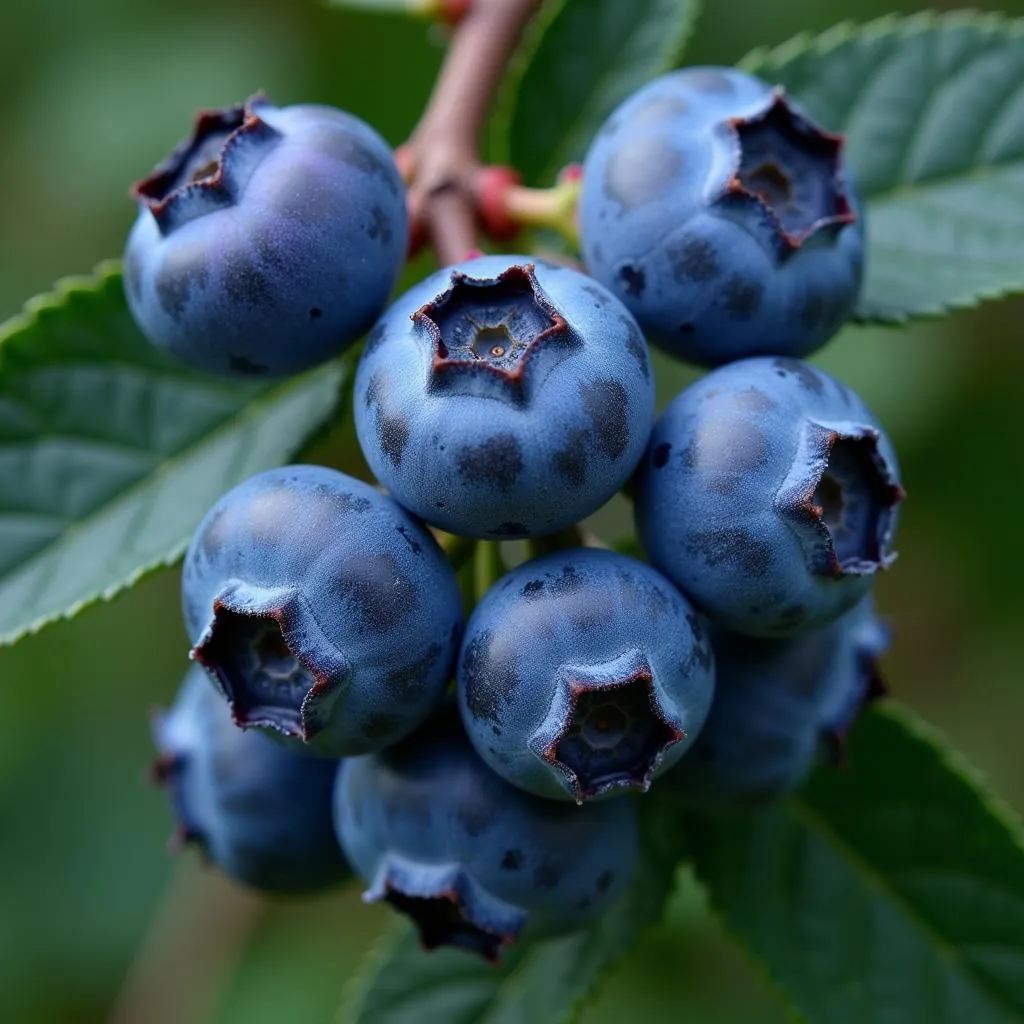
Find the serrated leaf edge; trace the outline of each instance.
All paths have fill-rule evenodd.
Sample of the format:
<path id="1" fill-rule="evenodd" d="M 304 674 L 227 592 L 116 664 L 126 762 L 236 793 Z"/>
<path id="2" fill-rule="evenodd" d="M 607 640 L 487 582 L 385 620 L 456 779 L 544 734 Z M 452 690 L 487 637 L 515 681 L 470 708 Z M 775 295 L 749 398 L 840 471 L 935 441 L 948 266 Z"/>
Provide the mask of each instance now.
<path id="1" fill-rule="evenodd" d="M 893 35 L 908 37 L 939 29 L 969 27 L 990 33 L 1003 32 L 1008 37 L 1024 35 L 1024 18 L 1011 18 L 1001 12 L 985 12 L 970 8 L 946 12 L 927 10 L 908 15 L 889 14 L 868 22 L 843 21 L 818 34 L 803 32 L 774 47 L 759 47 L 747 53 L 736 66 L 751 73 L 770 76 L 770 70 L 784 67 L 795 59 L 808 54 L 825 57 L 840 46 L 861 39 L 867 40 Z M 900 326 L 911 322 L 937 320 L 951 313 L 973 309 L 984 303 L 1024 293 L 1024 284 L 1016 287 L 999 285 L 979 289 L 970 297 L 939 303 L 909 312 L 890 313 L 858 308 L 851 318 L 856 323 L 886 326 Z"/>
<path id="2" fill-rule="evenodd" d="M 40 317 L 59 310 L 75 295 L 106 293 L 121 281 L 120 261 L 110 260 L 97 265 L 92 274 L 68 276 L 57 281 L 52 290 L 29 299 L 24 305 L 23 311 L 0 324 L 0 371 L 2 371 L 4 346 L 22 334 L 31 331 Z M 110 600 L 159 570 L 173 566 L 183 555 L 189 543 L 186 539 L 171 548 L 165 556 L 139 566 L 120 580 L 73 603 L 61 611 L 40 616 L 12 632 L 0 635 L 0 648 L 13 645 L 24 637 L 33 635 L 51 623 L 69 620 L 95 604 Z M 60 535 L 62 539 L 76 532 L 95 516 L 124 500 L 158 476 L 169 462 L 176 462 L 208 444 L 226 430 L 236 429 L 239 423 L 252 418 L 262 409 L 268 398 L 276 399 L 286 392 L 306 383 L 309 373 L 278 382 L 197 442 L 181 450 L 135 484 L 85 517 L 77 520 Z M 328 419 L 333 419 L 350 372 L 344 371 L 338 383 L 335 411 Z M 340 370 L 340 359 L 320 366 L 310 373 L 329 372 L 332 367 Z M 314 431 L 293 448 L 294 453 L 301 450 L 318 431 Z M 11 573 L 20 571 L 36 557 L 36 553 L 14 568 Z"/>

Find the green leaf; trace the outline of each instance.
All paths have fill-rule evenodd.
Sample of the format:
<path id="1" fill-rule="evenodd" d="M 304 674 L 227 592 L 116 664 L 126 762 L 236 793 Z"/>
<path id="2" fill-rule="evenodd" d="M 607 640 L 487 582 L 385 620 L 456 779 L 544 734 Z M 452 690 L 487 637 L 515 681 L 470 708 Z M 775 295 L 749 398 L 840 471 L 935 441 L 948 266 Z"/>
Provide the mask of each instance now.
<path id="1" fill-rule="evenodd" d="M 848 768 L 822 768 L 800 794 L 781 806 L 733 821 L 689 823 L 695 866 L 725 924 L 767 968 L 773 981 L 813 1024 L 1006 1024 L 1024 1019 L 1024 846 L 1018 821 L 984 792 L 978 780 L 930 731 L 897 708 L 874 709 L 852 730 Z"/>
<path id="2" fill-rule="evenodd" d="M 867 278 L 857 317 L 894 323 L 917 315 L 933 315 L 1024 288 L 1024 71 L 1024 21 L 968 12 L 946 15 L 926 14 L 904 19 L 889 17 L 861 27 L 841 25 L 817 38 L 800 37 L 774 51 L 757 51 L 742 63 L 747 69 L 784 86 L 827 128 L 845 134 L 860 190 L 867 201 L 868 253 Z"/>
<path id="3" fill-rule="evenodd" d="M 643 838 L 640 861 L 632 884 L 606 916 L 589 929 L 560 939 L 509 947 L 498 968 L 462 951 L 447 949 L 424 954 L 412 929 L 402 926 L 393 942 L 371 955 L 367 969 L 356 981 L 341 1017 L 352 1024 L 417 1024 L 440 1021 L 450 1024 L 556 1024 L 573 1020 L 607 969 L 632 947 L 643 929 L 658 920 L 671 891 L 676 866 L 683 852 L 683 841 L 675 825 L 678 815 L 652 793 L 639 803 L 643 813 Z"/>
<path id="4" fill-rule="evenodd" d="M 494 120 L 493 142 L 495 161 L 515 167 L 526 181 L 550 185 L 561 168 L 583 156 L 591 138 L 613 109 L 646 81 L 677 64 L 700 8 L 696 0 L 548 0 L 529 28 L 502 87 Z"/>
<path id="5" fill-rule="evenodd" d="M 143 339 L 127 311 L 119 269 L 112 264 L 99 269 L 94 277 L 62 281 L 56 293 L 31 302 L 23 315 L 0 327 L 0 644 L 8 644 L 58 618 L 71 616 L 93 601 L 109 598 L 149 571 L 172 563 L 182 554 L 200 518 L 220 495 L 249 475 L 286 461 L 335 412 L 347 369 L 340 361 L 301 377 L 273 384 L 228 381 L 199 375 L 171 362 Z"/>

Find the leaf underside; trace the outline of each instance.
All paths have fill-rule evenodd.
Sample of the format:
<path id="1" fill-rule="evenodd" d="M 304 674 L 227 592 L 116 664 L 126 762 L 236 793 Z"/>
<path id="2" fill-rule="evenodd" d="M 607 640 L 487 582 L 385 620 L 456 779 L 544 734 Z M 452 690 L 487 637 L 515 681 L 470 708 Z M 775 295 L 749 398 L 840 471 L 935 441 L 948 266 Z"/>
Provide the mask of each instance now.
<path id="1" fill-rule="evenodd" d="M 334 413 L 347 370 L 340 361 L 305 376 L 274 384 L 230 381 L 193 373 L 163 356 L 143 339 L 127 310 L 119 268 L 110 263 L 93 277 L 70 279 L 27 307 L 25 314 L 0 327 L 0 644 L 8 644 L 56 619 L 72 616 L 95 600 L 109 598 L 153 569 L 173 563 L 183 552 L 202 515 L 226 491 L 249 475 L 286 461 Z"/>

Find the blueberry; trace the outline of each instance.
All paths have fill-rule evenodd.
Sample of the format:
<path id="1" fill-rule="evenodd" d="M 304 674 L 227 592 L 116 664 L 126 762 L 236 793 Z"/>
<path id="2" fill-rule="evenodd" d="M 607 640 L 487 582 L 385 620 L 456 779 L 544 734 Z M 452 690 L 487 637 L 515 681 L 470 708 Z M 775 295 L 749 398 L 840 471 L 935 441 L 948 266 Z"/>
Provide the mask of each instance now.
<path id="1" fill-rule="evenodd" d="M 132 190 L 140 211 L 124 252 L 127 303 L 142 330 L 153 343 L 203 371 L 263 377 L 297 373 L 343 351 L 369 328 L 384 307 L 406 257 L 408 228 L 403 184 L 385 140 L 359 119 L 327 106 L 301 105 L 278 108 L 259 95 L 244 104 L 198 114 L 192 136 Z"/>
<path id="2" fill-rule="evenodd" d="M 605 503 L 630 476 L 648 439 L 653 413 L 653 379 L 645 341 L 630 313 L 604 288 L 573 270 L 512 255 L 479 258 L 435 273 L 399 299 L 375 327 L 363 354 L 355 385 L 355 418 L 360 444 L 373 471 L 398 501 L 432 524 L 455 533 L 484 538 L 519 537 L 553 532 L 575 523 Z"/>
<path id="3" fill-rule="evenodd" d="M 169 787 L 178 826 L 178 840 L 197 843 L 212 863 L 236 881 L 265 892 L 300 893 L 321 890 L 351 875 L 332 826 L 331 805 L 337 762 L 293 753 L 256 731 L 241 730 L 234 725 L 228 710 L 201 669 L 194 666 L 187 674 L 172 709 L 155 721 L 154 732 L 160 754 L 154 767 L 157 778 Z"/>
<path id="4" fill-rule="evenodd" d="M 695 67 L 664 75 L 637 91 L 612 114 L 586 155 L 579 213 L 582 248 L 589 271 L 629 306 L 651 341 L 673 355 L 708 366 L 762 354 L 804 356 L 825 343 L 851 314 L 861 285 L 865 250 L 863 217 L 844 157 L 842 138 L 823 131 L 779 89 L 735 68 Z"/>
<path id="5" fill-rule="evenodd" d="M 767 637 L 793 635 L 826 624 L 865 596 L 874 574 L 894 560 L 891 548 L 902 492 L 895 453 L 882 428 L 855 393 L 825 373 L 799 361 L 761 357 L 719 368 L 678 394 L 660 418 L 637 479 L 635 512 L 640 541 L 650 558 L 703 612 L 730 630 Z"/>
<path id="6" fill-rule="evenodd" d="M 670 582 L 642 562 L 611 551 L 581 549 L 564 551 L 527 562 L 505 576 L 484 596 L 469 621 L 458 661 L 457 688 L 462 715 L 471 741 L 489 766 L 508 781 L 540 796 L 579 802 L 632 789 L 646 790 L 652 779 L 676 762 L 695 738 L 709 709 L 714 683 L 713 660 L 704 624 Z"/>
<path id="7" fill-rule="evenodd" d="M 346 761 L 339 772 L 335 794 L 335 821 L 341 843 L 356 871 L 369 884 L 363 898 L 368 902 L 385 901 L 414 920 L 424 947 L 455 946 L 497 961 L 504 946 L 521 937 L 535 938 L 567 933 L 592 923 L 612 904 L 630 878 L 636 861 L 637 831 L 634 807 L 627 799 L 581 808 L 533 797 L 499 779 L 475 754 L 452 707 L 443 709 L 413 736 L 388 750 Z"/>
<path id="8" fill-rule="evenodd" d="M 692 748 L 662 783 L 693 808 L 708 812 L 733 811 L 756 807 L 796 789 L 813 769 L 824 741 L 835 747 L 867 699 L 877 694 L 876 661 L 888 645 L 888 632 L 875 616 L 870 595 L 843 616 L 825 627 L 796 637 L 781 639 L 752 638 L 719 629 L 711 630 L 717 668 L 716 692 L 708 719 Z"/>
<path id="9" fill-rule="evenodd" d="M 232 490 L 213 507 L 198 528 L 186 556 L 183 574 L 183 608 L 193 656 L 215 677 L 239 724 L 260 727 L 328 756 L 358 755 L 394 742 L 414 729 L 427 715 L 449 679 L 461 628 L 460 594 L 453 570 L 428 532 L 395 503 L 366 484 L 331 469 L 311 466 L 289 466 L 261 473 Z"/>

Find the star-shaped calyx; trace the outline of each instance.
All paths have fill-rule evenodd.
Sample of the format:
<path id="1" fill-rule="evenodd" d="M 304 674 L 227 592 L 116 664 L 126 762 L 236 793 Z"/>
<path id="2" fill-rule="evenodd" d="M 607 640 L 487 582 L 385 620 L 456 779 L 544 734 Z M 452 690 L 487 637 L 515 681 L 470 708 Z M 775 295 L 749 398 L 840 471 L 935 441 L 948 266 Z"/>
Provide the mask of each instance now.
<path id="1" fill-rule="evenodd" d="M 261 94 L 245 102 L 216 110 L 203 110 L 197 114 L 191 136 L 174 149 L 148 176 L 132 186 L 130 195 L 148 208 L 164 233 L 203 213 L 233 205 L 237 188 L 268 148 L 280 138 L 280 134 L 259 117 L 258 107 L 268 101 Z"/>
<path id="2" fill-rule="evenodd" d="M 235 724 L 245 727 L 262 727 L 309 744 L 323 728 L 342 682 L 350 676 L 350 665 L 318 633 L 298 598 L 287 594 L 283 600 L 266 599 L 253 608 L 253 602 L 229 593 L 215 600 L 212 620 L 192 652 L 192 657 L 211 674 L 229 703 Z"/>
<path id="3" fill-rule="evenodd" d="M 646 791 L 667 750 L 686 737 L 674 712 L 664 707 L 645 656 L 636 649 L 602 664 L 566 666 L 561 670 L 557 695 L 550 713 L 529 742 L 532 751 L 557 770 L 577 804 L 615 789 L 634 789 Z"/>
<path id="4" fill-rule="evenodd" d="M 538 283 L 533 263 L 510 266 L 495 278 L 478 278 L 458 270 L 452 272 L 450 287 L 411 316 L 431 342 L 430 389 L 485 394 L 521 403 L 527 399 L 528 380 L 538 362 L 562 359 L 572 347 L 573 334 L 567 321 Z"/>
<path id="5" fill-rule="evenodd" d="M 418 931 L 421 945 L 426 950 L 449 946 L 475 953 L 492 963 L 497 963 L 504 948 L 517 939 L 526 921 L 526 912 L 492 896 L 480 887 L 467 870 L 459 864 L 427 864 L 392 855 L 385 858 L 363 900 L 369 902 L 384 901 L 412 920 Z"/>
<path id="6" fill-rule="evenodd" d="M 824 576 L 866 575 L 888 566 L 896 557 L 890 550 L 896 509 L 906 495 L 897 480 L 894 469 L 880 448 L 878 431 L 869 427 L 838 430 L 809 422 L 790 474 L 777 495 L 776 506 L 803 539 L 811 571 Z"/>
<path id="7" fill-rule="evenodd" d="M 719 200 L 724 207 L 759 212 L 783 252 L 794 252 L 811 236 L 823 231 L 835 231 L 857 220 L 844 179 L 843 160 L 844 137 L 823 131 L 796 110 L 789 102 L 782 89 L 776 89 L 767 108 L 754 116 L 730 119 L 727 123 L 736 138 L 737 154 L 734 172 Z"/>

